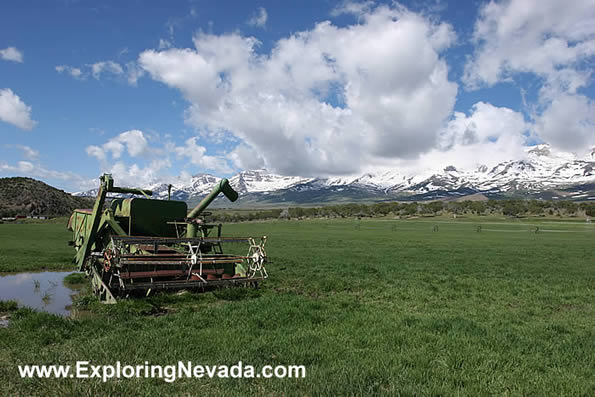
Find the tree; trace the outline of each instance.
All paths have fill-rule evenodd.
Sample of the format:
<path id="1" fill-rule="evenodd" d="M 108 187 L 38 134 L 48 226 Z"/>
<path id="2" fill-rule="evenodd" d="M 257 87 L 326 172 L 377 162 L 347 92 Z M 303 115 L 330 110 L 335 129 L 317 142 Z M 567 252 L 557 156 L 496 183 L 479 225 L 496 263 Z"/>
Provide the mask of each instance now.
<path id="1" fill-rule="evenodd" d="M 502 209 L 503 214 L 509 216 L 517 216 L 526 213 L 527 211 L 526 205 L 524 201 L 518 200 L 508 200 L 504 202 Z"/>

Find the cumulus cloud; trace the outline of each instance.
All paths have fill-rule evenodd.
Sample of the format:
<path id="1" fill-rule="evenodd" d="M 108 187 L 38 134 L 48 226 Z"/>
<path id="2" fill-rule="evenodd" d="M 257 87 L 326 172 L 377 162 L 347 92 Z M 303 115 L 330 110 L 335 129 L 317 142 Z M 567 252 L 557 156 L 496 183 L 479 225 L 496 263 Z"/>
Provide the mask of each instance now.
<path id="1" fill-rule="evenodd" d="M 107 172 L 113 175 L 119 186 L 129 186 L 146 187 L 156 183 L 163 179 L 161 172 L 163 168 L 167 167 L 169 163 L 165 161 L 154 160 L 145 166 L 139 166 L 137 163 L 129 164 L 123 161 L 118 161 L 109 165 L 107 168 L 103 168 L 103 172 Z"/>
<path id="2" fill-rule="evenodd" d="M 443 23 L 436 23 L 404 9 L 380 6 L 362 16 L 361 22 L 340 28 L 327 21 L 317 24 L 312 30 L 301 32 L 279 40 L 269 53 L 258 53 L 259 41 L 236 33 L 219 35 L 200 33 L 194 37 L 194 49 L 173 48 L 161 51 L 149 50 L 140 54 L 138 62 L 154 79 L 180 90 L 190 103 L 186 119 L 206 136 L 229 132 L 242 146 L 231 156 L 237 165 L 247 165 L 249 160 L 260 157 L 257 162 L 284 174 L 317 175 L 356 173 L 366 164 L 372 164 L 388 159 L 413 158 L 435 146 L 438 132 L 452 111 L 457 92 L 457 84 L 448 80 L 448 68 L 440 53 L 455 40 L 450 26 Z M 248 154 L 251 149 L 258 157 Z"/>
<path id="3" fill-rule="evenodd" d="M 111 73 L 117 75 L 123 75 L 124 71 L 121 65 L 113 61 L 102 61 L 98 62 L 88 65 L 91 69 L 92 76 L 96 79 L 100 79 L 101 74 L 106 72 Z"/>
<path id="4" fill-rule="evenodd" d="M 20 52 L 17 48 L 13 47 L 8 47 L 0 50 L 0 58 L 7 61 L 11 61 L 21 63 L 23 62 L 23 57 L 22 52 Z"/>
<path id="5" fill-rule="evenodd" d="M 45 168 L 43 165 L 29 161 L 20 161 L 13 165 L 0 161 L 0 174 L 9 175 L 26 176 L 46 180 L 58 180 L 66 182 L 70 185 L 77 188 L 90 189 L 98 185 L 92 180 L 83 177 L 75 173 L 58 171 Z"/>
<path id="6" fill-rule="evenodd" d="M 0 120 L 14 125 L 23 130 L 30 130 L 34 128 L 37 122 L 31 119 L 31 107 L 27 105 L 9 88 L 0 89 Z"/>
<path id="7" fill-rule="evenodd" d="M 498 82 L 511 80 L 523 73 L 529 73 L 539 77 L 542 81 L 537 104 L 533 105 L 535 128 L 540 138 L 564 150 L 583 151 L 593 143 L 593 130 L 594 124 L 592 100 L 579 93 L 579 89 L 591 83 L 592 71 L 591 65 L 595 50 L 595 3 L 590 0 L 578 0 L 573 2 L 571 7 L 564 3 L 554 0 L 514 0 L 506 2 L 491 1 L 481 8 L 479 18 L 475 25 L 474 38 L 477 48 L 465 67 L 464 81 L 470 89 L 483 85 L 490 86 Z"/>
<path id="8" fill-rule="evenodd" d="M 204 169 L 208 169 L 220 173 L 229 173 L 233 171 L 229 166 L 227 160 L 220 156 L 216 156 L 206 155 L 207 151 L 206 147 L 202 146 L 197 143 L 198 137 L 192 137 L 185 141 L 185 145 L 173 147 L 173 151 L 180 157 L 187 158 L 191 163 Z"/>
<path id="9" fill-rule="evenodd" d="M 403 175 L 416 175 L 421 179 L 426 178 L 448 166 L 452 166 L 460 170 L 473 170 L 483 166 L 490 168 L 504 161 L 526 158 L 525 148 L 528 140 L 532 138 L 532 124 L 526 120 L 522 113 L 513 110 L 505 107 L 499 107 L 483 102 L 478 102 L 472 106 L 468 113 L 454 112 L 453 117 L 440 129 L 438 143 L 436 147 L 420 155 L 418 159 L 389 161 L 378 166 L 367 167 L 364 171 L 376 174 L 387 171 L 398 171 Z"/>
<path id="10" fill-rule="evenodd" d="M 522 114 L 506 107 L 497 107 L 491 104 L 482 102 L 479 102 L 473 105 L 470 116 L 460 112 L 455 112 L 453 119 L 449 121 L 445 128 L 441 131 L 439 139 L 439 148 L 442 150 L 448 150 L 456 146 L 472 146 L 476 144 L 491 143 L 495 143 L 504 138 L 509 137 L 522 138 L 529 129 L 529 125 L 524 119 Z"/>
<path id="11" fill-rule="evenodd" d="M 258 9 L 248 21 L 248 25 L 259 27 L 265 27 L 268 17 L 268 15 L 266 9 L 262 7 L 259 7 Z"/>
<path id="12" fill-rule="evenodd" d="M 583 95 L 559 95 L 551 101 L 551 103 L 543 113 L 537 120 L 537 131 L 540 137 L 546 141 L 564 150 L 582 153 L 590 149 L 595 146 L 595 106 L 592 100 Z"/>
<path id="13" fill-rule="evenodd" d="M 419 164 L 426 164 L 453 165 L 458 168 L 471 169 L 480 165 L 493 166 L 501 162 L 524 157 L 525 153 L 523 149 L 532 128 L 521 113 L 505 107 L 497 107 L 489 103 L 479 102 L 473 105 L 469 115 L 459 112 L 455 112 L 452 118 L 441 131 L 439 137 L 439 144 L 437 148 L 421 156 Z"/>
<path id="14" fill-rule="evenodd" d="M 100 162 L 102 172 L 112 173 L 117 180 L 119 184 L 130 186 L 147 186 L 167 180 L 176 181 L 183 177 L 188 179 L 190 174 L 186 171 L 176 177 L 164 174 L 165 170 L 171 168 L 171 157 L 184 161 L 187 169 L 189 164 L 200 167 L 201 171 L 206 170 L 222 173 L 228 173 L 233 171 L 229 165 L 229 161 L 225 157 L 209 155 L 205 147 L 199 144 L 199 137 L 188 138 L 183 145 L 178 146 L 171 141 L 161 142 L 159 137 L 150 138 L 147 134 L 139 130 L 130 130 L 117 135 L 101 145 L 91 145 L 86 147 L 86 153 Z"/>
<path id="15" fill-rule="evenodd" d="M 492 85 L 500 81 L 507 80 L 512 73 L 523 72 L 534 73 L 551 81 L 561 79 L 570 83 L 580 77 L 581 71 L 576 69 L 579 63 L 595 54 L 595 3 L 590 0 L 576 0 L 571 5 L 555 0 L 513 0 L 506 2 L 489 1 L 480 11 L 480 16 L 476 23 L 473 37 L 478 47 L 465 69 L 465 82 L 472 87 L 482 84 Z"/>
<path id="16" fill-rule="evenodd" d="M 159 180 L 159 174 L 161 170 L 170 166 L 168 158 L 158 158 L 154 155 L 157 151 L 149 146 L 149 142 L 143 131 L 135 129 L 123 132 L 108 140 L 103 145 L 91 145 L 86 147 L 86 153 L 90 156 L 96 158 L 100 163 L 101 171 L 113 174 L 118 181 L 118 184 L 126 186 L 148 186 Z M 139 165 L 135 162 L 131 164 L 124 157 L 140 161 L 147 162 L 146 166 Z"/>
<path id="17" fill-rule="evenodd" d="M 368 13 L 372 10 L 374 6 L 374 1 L 344 1 L 338 4 L 331 12 L 331 16 L 338 16 L 344 14 L 351 14 L 357 16 L 362 16 Z"/>
<path id="18" fill-rule="evenodd" d="M 265 161 L 259 153 L 252 147 L 248 146 L 245 144 L 239 144 L 230 154 L 230 158 L 233 163 L 237 168 L 242 169 L 261 169 L 265 167 Z"/>
<path id="19" fill-rule="evenodd" d="M 165 49 L 170 48 L 172 47 L 172 43 L 168 40 L 164 39 L 161 38 L 159 41 L 158 49 Z"/>
<path id="20" fill-rule="evenodd" d="M 55 70 L 59 73 L 66 73 L 72 76 L 73 78 L 78 79 L 83 79 L 84 77 L 82 72 L 80 68 L 73 67 L 66 65 L 59 65 L 55 67 Z"/>
<path id="21" fill-rule="evenodd" d="M 101 146 L 92 145 L 87 147 L 86 150 L 87 154 L 101 161 L 105 161 L 110 154 L 113 159 L 119 159 L 126 150 L 131 157 L 136 157 L 148 153 L 148 143 L 143 132 L 139 130 L 130 130 L 122 133 L 113 138 L 109 139 L 106 143 Z"/>
<path id="22" fill-rule="evenodd" d="M 22 151 L 24 157 L 30 160 L 34 160 L 38 159 L 39 155 L 39 151 L 36 150 L 26 145 L 15 144 L 14 146 Z"/>
<path id="23" fill-rule="evenodd" d="M 109 60 L 84 65 L 80 67 L 75 67 L 67 65 L 59 65 L 54 68 L 59 73 L 66 73 L 78 80 L 85 80 L 90 76 L 97 80 L 102 79 L 102 76 L 108 75 L 117 79 L 124 79 L 129 85 L 136 86 L 138 79 L 144 75 L 144 70 L 137 65 L 136 62 L 128 62 L 124 64 Z"/>
<path id="24" fill-rule="evenodd" d="M 129 62 L 125 64 L 126 68 L 126 78 L 128 83 L 133 86 L 136 86 L 138 79 L 142 77 L 144 74 L 144 70 L 137 65 L 136 62 Z"/>

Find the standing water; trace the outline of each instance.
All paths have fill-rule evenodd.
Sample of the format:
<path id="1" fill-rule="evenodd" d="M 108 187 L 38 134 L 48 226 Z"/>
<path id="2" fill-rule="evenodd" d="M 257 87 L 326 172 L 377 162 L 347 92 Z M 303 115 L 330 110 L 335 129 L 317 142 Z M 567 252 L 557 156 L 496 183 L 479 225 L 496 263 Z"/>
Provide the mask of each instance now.
<path id="1" fill-rule="evenodd" d="M 70 307 L 72 304 L 72 297 L 77 291 L 68 287 L 63 282 L 64 278 L 73 272 L 33 272 L 28 273 L 4 274 L 0 275 L 0 300 L 13 300 L 18 302 L 19 306 L 24 306 L 64 316 L 70 315 Z"/>

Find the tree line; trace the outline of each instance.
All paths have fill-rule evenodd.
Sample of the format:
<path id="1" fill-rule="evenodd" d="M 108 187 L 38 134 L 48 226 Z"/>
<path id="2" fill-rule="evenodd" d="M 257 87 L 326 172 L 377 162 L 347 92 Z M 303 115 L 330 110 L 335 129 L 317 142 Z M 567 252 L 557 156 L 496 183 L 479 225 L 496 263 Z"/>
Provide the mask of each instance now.
<path id="1" fill-rule="evenodd" d="M 595 217 L 595 202 L 584 202 L 533 200 L 511 199 L 508 200 L 468 201 L 446 202 L 442 201 L 422 202 L 385 202 L 370 204 L 361 204 L 355 203 L 331 205 L 320 207 L 290 207 L 282 209 L 276 209 L 245 211 L 233 211 L 219 210 L 211 214 L 209 221 L 218 222 L 233 222 L 274 219 L 332 218 L 367 217 L 398 216 L 406 217 L 415 216 L 458 215 L 501 215 L 513 217 L 536 216 L 580 216 Z"/>

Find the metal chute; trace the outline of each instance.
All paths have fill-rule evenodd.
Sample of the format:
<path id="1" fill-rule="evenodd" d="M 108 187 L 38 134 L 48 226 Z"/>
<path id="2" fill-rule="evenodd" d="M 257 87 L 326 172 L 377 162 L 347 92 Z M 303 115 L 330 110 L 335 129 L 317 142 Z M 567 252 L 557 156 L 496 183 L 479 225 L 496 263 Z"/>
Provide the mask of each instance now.
<path id="1" fill-rule="evenodd" d="M 265 266 L 267 256 L 265 251 L 266 235 L 257 242 L 253 237 L 222 237 L 220 225 L 207 224 L 198 217 L 221 192 L 231 201 L 235 201 L 238 196 L 226 179 L 221 180 L 207 196 L 188 214 L 186 203 L 179 201 L 150 199 L 151 192 L 146 190 L 115 187 L 110 174 L 101 176 L 101 182 L 94 208 L 90 210 L 74 210 L 67 227 L 74 233 L 72 243 L 77 251 L 73 261 L 91 277 L 95 293 L 105 302 L 114 302 L 116 296 L 124 296 L 138 292 L 146 294 L 159 289 L 204 289 L 209 287 L 255 283 L 268 277 Z M 140 194 L 146 198 L 113 199 L 107 209 L 103 209 L 108 192 Z M 223 246 L 244 245 L 244 253 L 240 253 L 238 248 L 232 253 L 224 253 Z"/>

